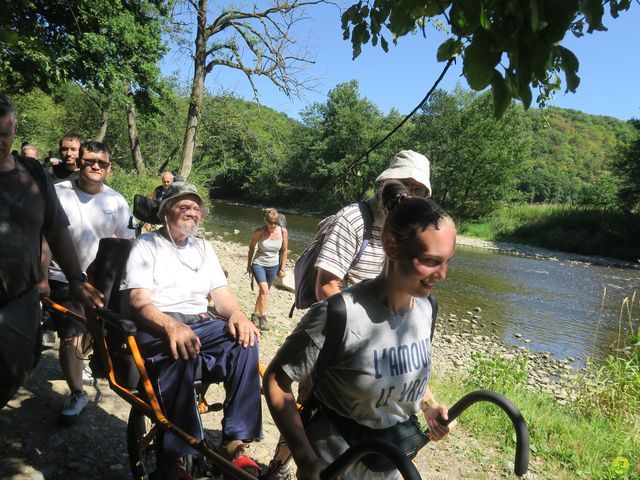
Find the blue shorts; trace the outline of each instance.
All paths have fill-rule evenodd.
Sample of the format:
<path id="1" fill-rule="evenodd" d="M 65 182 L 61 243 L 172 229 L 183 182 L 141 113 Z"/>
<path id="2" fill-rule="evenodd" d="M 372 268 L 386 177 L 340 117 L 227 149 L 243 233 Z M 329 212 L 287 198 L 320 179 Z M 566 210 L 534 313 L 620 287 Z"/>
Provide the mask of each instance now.
<path id="1" fill-rule="evenodd" d="M 273 282 L 277 275 L 279 270 L 279 265 L 276 265 L 268 267 L 263 266 L 253 263 L 252 266 L 252 270 L 255 278 L 258 283 L 267 283 L 270 288 Z"/>

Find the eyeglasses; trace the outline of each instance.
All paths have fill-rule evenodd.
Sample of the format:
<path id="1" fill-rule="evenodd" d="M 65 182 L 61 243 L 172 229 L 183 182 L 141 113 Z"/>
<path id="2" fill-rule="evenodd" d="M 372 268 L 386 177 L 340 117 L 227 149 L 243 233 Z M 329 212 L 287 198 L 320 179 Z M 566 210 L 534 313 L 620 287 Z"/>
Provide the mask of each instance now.
<path id="1" fill-rule="evenodd" d="M 429 190 L 423 186 L 418 184 L 418 185 L 408 183 L 403 181 L 402 184 L 406 187 L 408 191 L 411 196 L 422 197 L 427 197 L 429 193 Z"/>
<path id="2" fill-rule="evenodd" d="M 81 159 L 83 166 L 92 166 L 96 164 L 97 163 L 100 168 L 100 169 L 105 170 L 110 166 L 110 162 L 105 161 L 96 159 L 95 158 L 92 158 L 88 159 Z"/>

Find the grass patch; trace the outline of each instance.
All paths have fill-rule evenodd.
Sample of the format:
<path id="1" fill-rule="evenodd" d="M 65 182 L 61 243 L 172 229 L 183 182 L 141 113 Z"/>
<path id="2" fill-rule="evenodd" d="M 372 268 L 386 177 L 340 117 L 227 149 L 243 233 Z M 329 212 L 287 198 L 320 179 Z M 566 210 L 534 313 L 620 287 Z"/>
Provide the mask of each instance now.
<path id="1" fill-rule="evenodd" d="M 531 459 L 535 461 L 536 478 L 573 478 L 636 480 L 640 479 L 640 434 L 636 428 L 638 411 L 633 411 L 636 421 L 615 415 L 595 407 L 588 409 L 560 405 L 550 396 L 544 393 L 530 390 L 524 387 L 528 375 L 526 361 L 519 359 L 507 359 L 497 356 L 493 357 L 479 354 L 474 356 L 471 366 L 467 374 L 445 379 L 435 377 L 431 383 L 437 398 L 451 405 L 465 394 L 472 390 L 490 388 L 506 396 L 520 409 L 529 426 L 531 445 Z M 475 405 L 463 413 L 459 419 L 477 438 L 485 438 L 505 451 L 507 458 L 511 459 L 515 449 L 515 433 L 507 416 L 494 405 L 483 403 Z"/>
<path id="2" fill-rule="evenodd" d="M 589 255 L 599 255 L 634 261 L 640 258 L 640 244 L 636 241 L 640 236 L 640 215 L 587 208 L 555 205 L 534 205 L 522 204 L 500 208 L 480 220 L 463 220 L 458 223 L 461 234 L 473 236 L 488 240 L 518 242 L 568 252 Z"/>

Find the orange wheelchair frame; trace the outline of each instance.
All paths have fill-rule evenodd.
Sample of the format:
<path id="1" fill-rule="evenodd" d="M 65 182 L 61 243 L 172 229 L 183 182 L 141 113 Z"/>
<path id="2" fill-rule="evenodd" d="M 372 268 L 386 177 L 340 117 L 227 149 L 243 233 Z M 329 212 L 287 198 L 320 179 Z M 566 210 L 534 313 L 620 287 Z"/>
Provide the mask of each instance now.
<path id="1" fill-rule="evenodd" d="M 215 470 L 232 479 L 250 480 L 255 478 L 226 459 L 213 449 L 206 439 L 199 441 L 175 425 L 164 415 L 146 368 L 135 337 L 137 330 L 134 322 L 124 318 L 113 310 L 119 308 L 119 295 L 113 295 L 114 285 L 118 285 L 131 244 L 129 240 L 109 238 L 101 240 L 97 256 L 90 270 L 93 285 L 105 295 L 104 302 L 108 308 L 91 310 L 86 319 L 47 298 L 43 299 L 44 307 L 84 323 L 92 337 L 94 350 L 91 365 L 95 376 L 107 378 L 111 390 L 132 406 L 127 429 L 127 441 L 132 474 L 135 479 L 151 479 L 155 466 L 156 440 L 161 431 L 171 432 L 199 453 L 201 457 L 194 460 L 200 464 L 205 458 L 209 465 L 197 465 L 201 473 Z M 516 454 L 514 469 L 516 475 L 523 475 L 528 470 L 529 438 L 527 425 L 518 409 L 506 397 L 490 391 L 476 391 L 465 396 L 449 409 L 449 418 L 445 423 L 450 423 L 464 410 L 478 401 L 488 401 L 497 405 L 510 417 L 516 431 Z M 405 480 L 420 480 L 420 475 L 411 460 L 396 446 L 384 440 L 370 439 L 349 449 L 321 473 L 322 480 L 336 478 L 352 464 L 367 454 L 383 455 L 393 461 Z M 204 396 L 207 386 L 197 381 L 194 387 L 200 413 L 222 410 L 222 403 L 207 405 Z M 267 478 L 271 473 L 268 468 L 258 478 Z M 118 370 L 123 366 L 127 367 L 128 375 Z M 114 342 L 119 342 L 117 348 L 121 351 L 114 351 Z M 109 341 L 110 334 L 119 338 Z M 260 364 L 260 376 L 265 369 Z M 147 429 L 147 419 L 153 424 Z M 132 370 L 131 359 L 136 366 Z"/>

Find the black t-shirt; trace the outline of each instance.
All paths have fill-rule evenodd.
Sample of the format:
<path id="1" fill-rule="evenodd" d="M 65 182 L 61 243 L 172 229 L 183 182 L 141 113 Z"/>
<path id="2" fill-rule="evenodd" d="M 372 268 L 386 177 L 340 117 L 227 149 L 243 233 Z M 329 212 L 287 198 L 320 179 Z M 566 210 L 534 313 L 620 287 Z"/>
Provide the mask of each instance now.
<path id="1" fill-rule="evenodd" d="M 158 185 L 154 190 L 153 194 L 153 198 L 160 202 L 162 201 L 167 189 L 165 189 L 163 185 Z"/>
<path id="2" fill-rule="evenodd" d="M 72 181 L 76 179 L 78 175 L 76 171 L 69 171 L 64 163 L 59 163 L 61 164 L 53 165 L 49 164 L 47 170 L 54 184 L 57 183 L 68 180 Z"/>
<path id="3" fill-rule="evenodd" d="M 16 160 L 16 168 L 5 172 L 0 172 L 0 302 L 6 302 L 37 283 L 40 278 L 40 253 L 41 231 L 62 229 L 70 224 L 60 204 L 52 183 L 47 176 L 46 180 L 45 191 L 41 192 L 40 187 L 20 161 Z"/>

